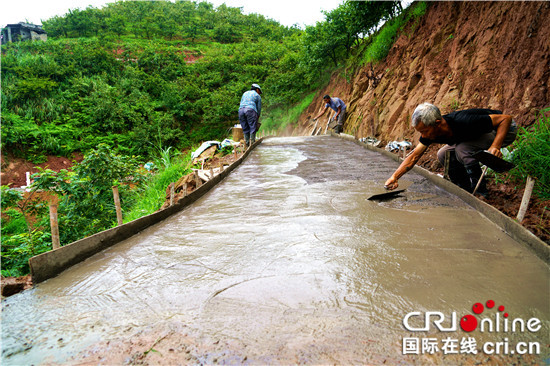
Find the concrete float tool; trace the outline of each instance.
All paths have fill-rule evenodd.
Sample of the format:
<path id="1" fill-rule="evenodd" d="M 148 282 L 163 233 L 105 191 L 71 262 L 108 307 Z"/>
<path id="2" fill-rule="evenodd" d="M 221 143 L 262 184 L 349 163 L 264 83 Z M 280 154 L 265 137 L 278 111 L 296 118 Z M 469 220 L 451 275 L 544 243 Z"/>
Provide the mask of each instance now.
<path id="1" fill-rule="evenodd" d="M 399 187 L 393 190 L 390 190 L 384 187 L 378 188 L 377 189 L 375 193 L 370 195 L 367 199 L 368 200 L 382 200 L 391 198 L 396 195 L 404 191 L 412 185 L 412 182 L 408 181 L 402 181 L 399 183 Z"/>
<path id="2" fill-rule="evenodd" d="M 515 164 L 504 160 L 486 151 L 479 151 L 473 155 L 474 158 L 486 166 L 490 168 L 494 171 L 500 173 L 505 172 L 515 167 Z"/>
<path id="3" fill-rule="evenodd" d="M 475 188 L 472 193 L 472 195 L 476 193 L 479 186 L 486 173 L 488 167 L 489 168 L 498 173 L 502 173 L 507 171 L 515 167 L 515 164 L 504 160 L 486 151 L 480 151 L 472 155 L 474 158 L 480 162 L 485 166 L 482 171 L 481 177 L 477 183 Z"/>

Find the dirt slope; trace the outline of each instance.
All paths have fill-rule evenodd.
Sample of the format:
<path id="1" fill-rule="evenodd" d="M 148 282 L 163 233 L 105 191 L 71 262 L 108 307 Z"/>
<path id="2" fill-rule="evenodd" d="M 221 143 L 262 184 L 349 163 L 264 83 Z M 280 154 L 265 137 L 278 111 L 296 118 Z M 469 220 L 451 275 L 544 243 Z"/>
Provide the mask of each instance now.
<path id="1" fill-rule="evenodd" d="M 373 136 L 382 141 L 382 148 L 388 141 L 408 139 L 416 144 L 420 135 L 410 127 L 410 116 L 418 104 L 427 101 L 439 106 L 443 114 L 456 110 L 476 107 L 498 109 L 513 116 L 520 126 L 529 126 L 536 120 L 538 110 L 550 106 L 550 22 L 550 2 L 473 2 L 431 2 L 426 13 L 416 25 L 409 25 L 399 37 L 390 51 L 385 61 L 377 65 L 366 65 L 357 69 L 348 83 L 343 76 L 343 71 L 335 72 L 327 88 L 319 91 L 313 102 L 300 118 L 299 122 L 292 134 L 309 134 L 314 126 L 309 120 L 321 107 L 323 94 L 340 97 L 348 105 L 348 116 L 344 131 L 358 138 Z M 522 190 L 516 191 L 514 187 L 490 183 L 492 194 L 489 202 L 512 217 L 517 213 Z M 548 202 L 534 201 L 524 224 L 545 240 L 549 240 Z M 441 171 L 434 154 L 440 146 L 433 145 L 419 164 L 433 171 Z M 379 81 L 376 86 L 371 76 L 379 76 Z"/>

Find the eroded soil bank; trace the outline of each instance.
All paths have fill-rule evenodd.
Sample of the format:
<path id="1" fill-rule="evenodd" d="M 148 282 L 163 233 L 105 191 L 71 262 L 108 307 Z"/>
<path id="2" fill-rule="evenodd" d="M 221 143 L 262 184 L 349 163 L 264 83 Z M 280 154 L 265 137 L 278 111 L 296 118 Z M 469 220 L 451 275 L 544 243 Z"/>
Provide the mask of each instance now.
<path id="1" fill-rule="evenodd" d="M 366 196 L 375 191 L 397 163 L 348 141 L 329 137 L 277 138 L 266 140 L 216 188 L 182 212 L 28 290 L 3 301 L 2 364 L 78 363 L 115 364 L 251 363 L 424 364 L 428 362 L 499 363 L 539 363 L 548 356 L 549 302 L 548 290 L 550 268 L 527 249 L 461 201 L 412 172 L 407 178 L 413 183 L 407 191 L 391 201 L 366 201 Z M 514 334 L 466 332 L 410 332 L 403 328 L 403 319 L 408 312 L 431 310 L 461 316 L 472 313 L 472 304 L 489 300 L 504 306 L 512 318 L 540 318 L 541 330 Z M 403 337 L 474 337 L 479 345 L 506 337 L 511 342 L 540 342 L 540 356 L 469 354 L 402 355 Z M 482 316 L 493 317 L 498 310 L 488 308 Z"/>

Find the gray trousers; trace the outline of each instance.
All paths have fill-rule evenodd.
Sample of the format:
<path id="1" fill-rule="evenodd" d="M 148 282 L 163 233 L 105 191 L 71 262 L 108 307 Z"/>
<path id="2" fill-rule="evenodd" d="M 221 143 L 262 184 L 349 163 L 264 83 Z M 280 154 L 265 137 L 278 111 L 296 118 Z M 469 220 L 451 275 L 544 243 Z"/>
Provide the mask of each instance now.
<path id="1" fill-rule="evenodd" d="M 488 149 L 490 147 L 496 136 L 496 131 L 491 132 L 480 136 L 472 140 L 450 145 L 446 145 L 437 151 L 437 155 L 438 159 L 443 166 L 445 162 L 445 152 L 448 151 L 454 152 L 457 159 L 463 166 L 468 167 L 476 164 L 479 162 L 472 156 L 477 152 Z M 510 128 L 504 140 L 502 147 L 505 147 L 512 143 L 515 139 L 517 134 L 517 127 L 515 121 L 512 121 Z"/>
<path id="2" fill-rule="evenodd" d="M 341 111 L 341 112 L 336 120 L 335 120 L 334 116 L 332 117 L 331 118 L 328 126 L 332 129 L 336 128 L 338 126 L 343 127 L 345 121 L 346 115 L 346 109 L 342 110 Z"/>
<path id="3" fill-rule="evenodd" d="M 343 126 L 345 121 L 346 115 L 346 109 L 342 110 L 338 117 L 338 124 L 339 126 Z"/>

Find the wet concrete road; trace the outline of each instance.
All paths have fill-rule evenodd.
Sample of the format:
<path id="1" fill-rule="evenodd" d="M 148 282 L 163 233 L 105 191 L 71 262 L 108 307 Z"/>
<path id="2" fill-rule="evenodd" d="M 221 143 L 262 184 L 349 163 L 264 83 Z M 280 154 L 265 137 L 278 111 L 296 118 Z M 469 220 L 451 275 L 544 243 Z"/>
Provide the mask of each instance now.
<path id="1" fill-rule="evenodd" d="M 550 314 L 549 267 L 524 247 L 457 198 L 436 187 L 420 176 L 410 172 L 404 179 L 414 182 L 407 192 L 388 202 L 366 201 L 398 164 L 348 141 L 329 137 L 267 139 L 221 184 L 187 209 L 45 282 L 2 303 L 2 364 L 77 363 L 83 360 L 106 364 L 137 361 L 130 353 L 156 347 L 154 363 L 360 363 L 419 363 L 456 359 L 440 356 L 411 356 L 402 354 L 402 337 L 475 337 L 478 342 L 503 338 L 502 334 L 451 332 L 410 332 L 403 328 L 403 316 L 412 311 L 436 311 L 461 316 L 472 313 L 472 304 L 492 300 L 505 307 L 511 319 L 536 317 L 542 321 L 541 331 L 503 335 L 512 341 L 533 341 L 541 343 L 540 360 L 548 356 Z M 488 361 L 479 351 L 478 355 L 458 355 L 460 362 Z M 151 343 L 131 342 L 141 337 Z M 484 313 L 493 316 L 496 309 Z"/>

